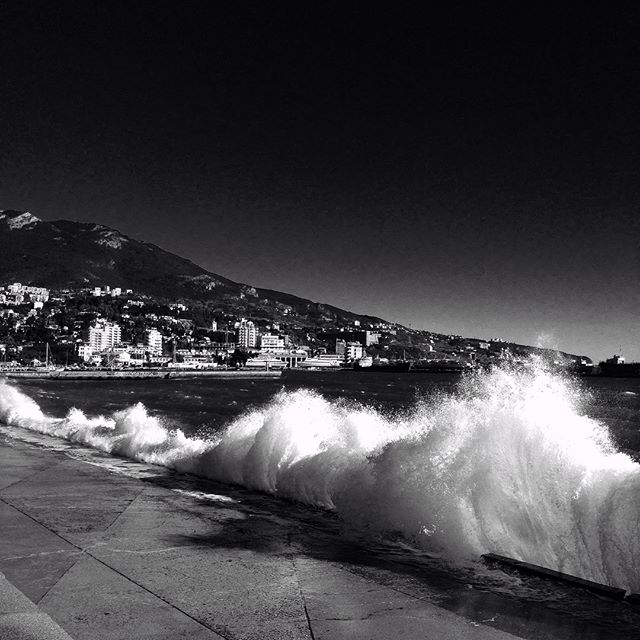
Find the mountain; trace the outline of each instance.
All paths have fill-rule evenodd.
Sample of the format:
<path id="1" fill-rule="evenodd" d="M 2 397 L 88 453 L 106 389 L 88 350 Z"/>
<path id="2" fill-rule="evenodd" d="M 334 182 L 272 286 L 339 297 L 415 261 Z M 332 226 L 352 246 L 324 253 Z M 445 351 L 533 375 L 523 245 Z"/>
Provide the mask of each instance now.
<path id="1" fill-rule="evenodd" d="M 208 271 L 190 261 L 151 244 L 133 239 L 103 225 L 62 220 L 44 221 L 26 211 L 0 210 L 0 285 L 15 282 L 57 289 L 88 287 L 108 285 L 167 299 L 201 300 L 217 304 L 224 310 L 274 318 L 290 314 L 317 320 L 350 322 L 356 319 L 366 322 L 385 322 L 379 318 L 364 316 L 281 292 L 249 286 Z"/>

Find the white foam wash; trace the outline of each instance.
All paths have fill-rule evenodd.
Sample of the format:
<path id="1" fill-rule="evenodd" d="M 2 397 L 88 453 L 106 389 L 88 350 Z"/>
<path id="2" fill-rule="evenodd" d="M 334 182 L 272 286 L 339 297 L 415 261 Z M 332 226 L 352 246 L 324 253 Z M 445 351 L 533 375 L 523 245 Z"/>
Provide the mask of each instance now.
<path id="1" fill-rule="evenodd" d="M 335 510 L 349 526 L 375 533 L 397 532 L 425 548 L 455 558 L 473 558 L 484 552 L 495 552 L 634 591 L 640 590 L 640 466 L 612 447 L 607 428 L 580 412 L 580 394 L 572 383 L 533 364 L 523 371 L 504 367 L 466 378 L 457 392 L 417 403 L 402 415 L 392 418 L 364 406 L 329 401 L 311 390 L 281 391 L 263 408 L 251 410 L 233 421 L 224 432 L 209 439 L 187 437 L 179 430 L 166 427 L 140 403 L 108 416 L 89 417 L 76 408 L 63 418 L 46 416 L 34 401 L 9 384 L 0 384 L 0 421 L 79 442 L 111 453 L 162 465 Z"/>

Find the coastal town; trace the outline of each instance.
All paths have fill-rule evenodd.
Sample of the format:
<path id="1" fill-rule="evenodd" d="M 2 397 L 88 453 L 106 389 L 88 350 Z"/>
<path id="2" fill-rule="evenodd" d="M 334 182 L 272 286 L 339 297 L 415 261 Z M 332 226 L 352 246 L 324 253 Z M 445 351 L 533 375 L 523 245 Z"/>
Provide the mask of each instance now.
<path id="1" fill-rule="evenodd" d="M 0 286 L 0 368 L 7 371 L 29 368 L 106 369 L 128 370 L 158 368 L 198 371 L 230 369 L 259 370 L 305 369 L 318 370 L 349 368 L 399 370 L 408 367 L 454 371 L 490 364 L 504 358 L 506 352 L 524 357 L 536 348 L 510 344 L 498 338 L 486 340 L 433 333 L 382 321 L 353 319 L 342 321 L 303 317 L 292 307 L 285 306 L 270 316 L 246 317 L 231 310 L 188 300 L 163 299 L 120 286 L 110 286 L 55 290 L 16 282 Z M 587 359 L 556 353 L 560 365 L 588 365 Z"/>

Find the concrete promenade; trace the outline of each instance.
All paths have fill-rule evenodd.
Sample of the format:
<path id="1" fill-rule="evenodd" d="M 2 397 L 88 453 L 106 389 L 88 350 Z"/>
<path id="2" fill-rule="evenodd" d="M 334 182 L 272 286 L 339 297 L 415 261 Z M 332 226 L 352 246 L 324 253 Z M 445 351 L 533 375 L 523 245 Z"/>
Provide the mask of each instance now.
<path id="1" fill-rule="evenodd" d="M 7 579 L 0 579 L 0 638 L 78 639 L 192 639 L 311 640 L 370 639 L 506 640 L 515 636 L 481 622 L 482 612 L 462 616 L 429 602 L 429 589 L 368 554 L 340 542 L 337 522 L 332 516 L 235 489 L 198 481 L 152 466 L 115 460 L 109 470 L 110 458 L 64 445 L 57 452 L 0 435 L 0 570 Z M 134 473 L 121 472 L 124 466 Z"/>

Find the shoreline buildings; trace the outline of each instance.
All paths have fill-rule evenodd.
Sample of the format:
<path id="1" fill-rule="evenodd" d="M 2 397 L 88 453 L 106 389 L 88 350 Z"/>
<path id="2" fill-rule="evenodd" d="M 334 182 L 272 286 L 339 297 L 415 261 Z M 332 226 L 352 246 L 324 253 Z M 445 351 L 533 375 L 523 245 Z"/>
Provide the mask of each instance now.
<path id="1" fill-rule="evenodd" d="M 0 357 L 9 367 L 42 359 L 46 344 L 58 363 L 127 367 L 169 366 L 202 368 L 219 366 L 278 366 L 316 368 L 373 364 L 377 366 L 410 361 L 420 365 L 433 362 L 453 362 L 481 366 L 499 361 L 512 346 L 516 357 L 525 358 L 530 349 L 498 341 L 432 333 L 380 322 L 363 322 L 355 319 L 329 322 L 328 318 L 303 311 L 296 317 L 291 312 L 280 318 L 285 310 L 265 308 L 252 319 L 236 315 L 232 305 L 226 310 L 213 308 L 200 302 L 168 300 L 118 287 L 84 287 L 50 291 L 44 287 L 16 283 L 0 286 Z M 622 371 L 630 368 L 618 362 L 613 365 L 606 363 L 602 370 Z M 557 359 L 576 362 L 576 356 L 560 353 Z"/>

